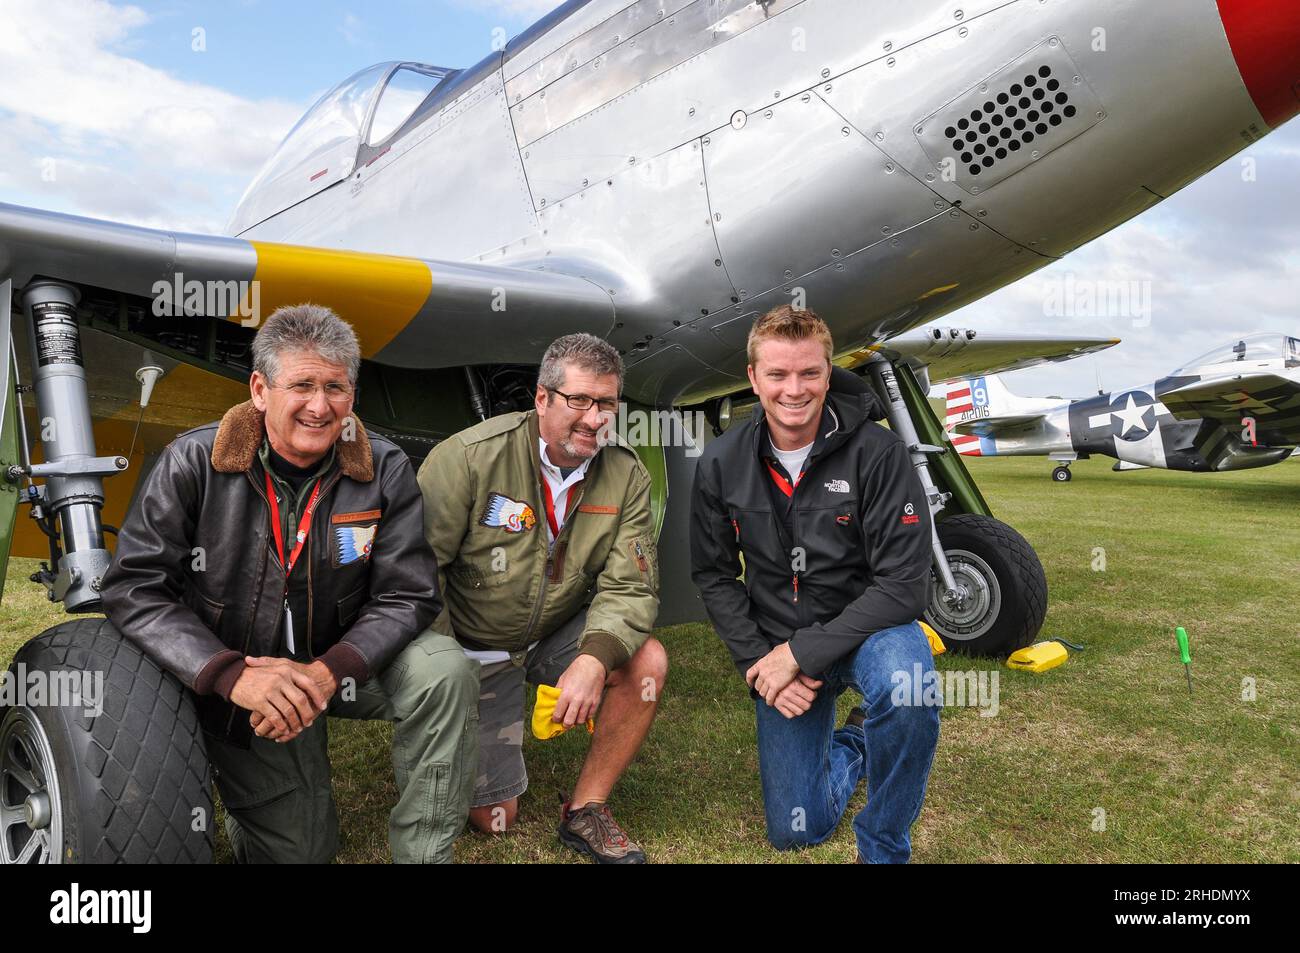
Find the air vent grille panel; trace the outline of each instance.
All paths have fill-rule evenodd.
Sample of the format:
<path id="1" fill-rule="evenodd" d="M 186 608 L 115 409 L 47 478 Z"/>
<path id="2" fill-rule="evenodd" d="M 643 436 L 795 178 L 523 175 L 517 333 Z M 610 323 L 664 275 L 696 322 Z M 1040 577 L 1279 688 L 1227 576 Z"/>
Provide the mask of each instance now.
<path id="1" fill-rule="evenodd" d="M 1019 59 L 980 82 L 916 125 L 917 140 L 940 176 L 971 193 L 982 191 L 1019 171 L 1086 131 L 1105 117 L 1105 109 L 1057 37 L 1051 37 Z"/>

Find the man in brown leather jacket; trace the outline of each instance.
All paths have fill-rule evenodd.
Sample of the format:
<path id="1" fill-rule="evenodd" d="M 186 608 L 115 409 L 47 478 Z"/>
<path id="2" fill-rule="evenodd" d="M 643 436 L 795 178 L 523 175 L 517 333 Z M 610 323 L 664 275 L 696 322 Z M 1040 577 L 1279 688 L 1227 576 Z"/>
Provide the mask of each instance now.
<path id="1" fill-rule="evenodd" d="M 466 821 L 476 758 L 478 673 L 451 638 L 427 629 L 441 609 L 434 557 L 424 538 L 421 497 L 412 467 L 400 447 L 366 430 L 351 412 L 361 353 L 353 330 L 328 308 L 300 304 L 271 314 L 253 342 L 252 400 L 231 409 L 221 421 L 181 434 L 167 447 L 141 487 L 120 532 L 114 562 L 104 581 L 104 611 L 121 632 L 195 693 L 236 859 L 249 862 L 328 861 L 336 851 L 338 830 L 323 714 L 395 721 L 392 758 L 400 797 L 390 817 L 390 843 L 395 862 L 446 862 Z"/>

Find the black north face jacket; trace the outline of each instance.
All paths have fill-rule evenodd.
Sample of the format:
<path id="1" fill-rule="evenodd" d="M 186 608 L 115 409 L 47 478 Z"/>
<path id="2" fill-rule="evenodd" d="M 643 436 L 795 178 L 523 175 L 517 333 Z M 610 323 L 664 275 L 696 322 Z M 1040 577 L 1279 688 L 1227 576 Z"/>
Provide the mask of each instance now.
<path id="1" fill-rule="evenodd" d="M 835 661 L 857 649 L 872 633 L 919 619 L 925 607 L 931 578 L 931 520 L 922 487 L 902 439 L 874 421 L 882 416 L 875 396 L 859 378 L 836 370 L 823 413 L 822 424 L 799 481 L 788 496 L 769 468 L 770 462 L 783 479 L 786 473 L 774 459 L 763 414 L 708 444 L 699 460 L 693 490 L 691 528 L 692 575 L 711 619 L 741 674 L 778 644 L 787 641 L 804 674 L 821 676 Z"/>

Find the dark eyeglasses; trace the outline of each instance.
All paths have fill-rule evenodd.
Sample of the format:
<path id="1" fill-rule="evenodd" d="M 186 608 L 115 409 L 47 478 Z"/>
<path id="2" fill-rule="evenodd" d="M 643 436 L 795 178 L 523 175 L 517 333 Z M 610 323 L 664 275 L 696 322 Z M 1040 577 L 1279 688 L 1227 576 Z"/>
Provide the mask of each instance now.
<path id="1" fill-rule="evenodd" d="M 613 413 L 617 411 L 618 403 L 617 399 L 596 399 L 584 394 L 570 395 L 553 388 L 548 388 L 551 392 L 563 398 L 570 409 L 581 411 L 589 410 L 595 404 L 601 413 Z"/>

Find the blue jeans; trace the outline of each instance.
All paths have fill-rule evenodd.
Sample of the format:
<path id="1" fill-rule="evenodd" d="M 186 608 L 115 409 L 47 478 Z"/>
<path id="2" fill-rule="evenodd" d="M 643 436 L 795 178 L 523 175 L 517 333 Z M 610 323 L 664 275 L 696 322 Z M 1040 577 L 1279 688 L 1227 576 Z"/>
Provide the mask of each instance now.
<path id="1" fill-rule="evenodd" d="M 802 715 L 789 720 L 761 698 L 755 699 L 760 769 L 769 842 L 780 850 L 820 843 L 834 832 L 860 779 L 867 778 L 868 801 L 853 821 L 860 859 L 870 863 L 906 863 L 911 856 L 910 828 L 919 815 L 939 732 L 939 711 L 934 705 L 895 704 L 900 672 L 908 689 L 897 693 L 909 703 L 922 693 L 910 691 L 918 663 L 923 676 L 934 669 L 927 637 L 915 622 L 874 633 L 853 653 L 838 660 L 825 675 L 812 708 Z M 851 685 L 862 695 L 865 720 L 862 727 L 836 727 L 836 697 Z"/>

